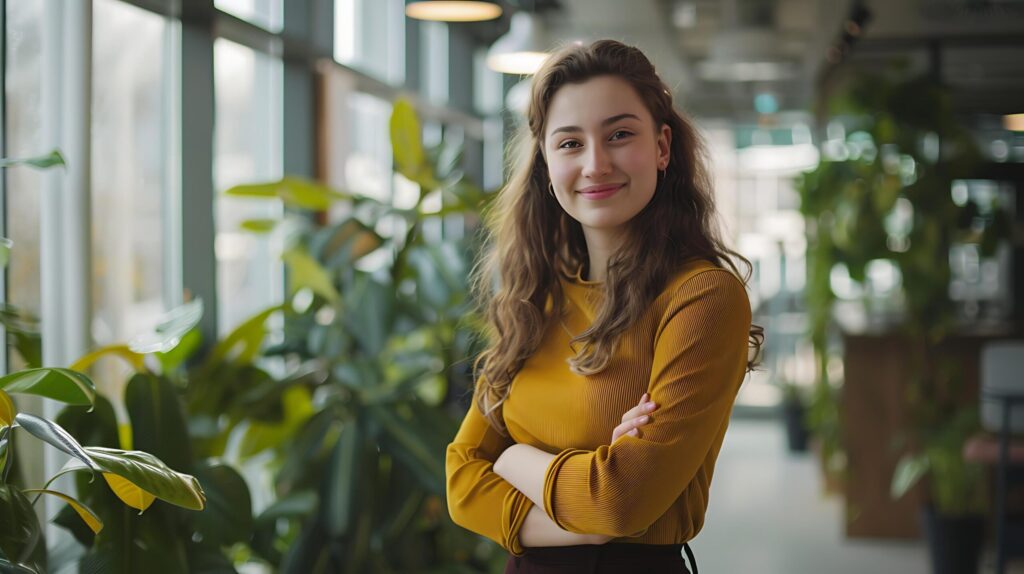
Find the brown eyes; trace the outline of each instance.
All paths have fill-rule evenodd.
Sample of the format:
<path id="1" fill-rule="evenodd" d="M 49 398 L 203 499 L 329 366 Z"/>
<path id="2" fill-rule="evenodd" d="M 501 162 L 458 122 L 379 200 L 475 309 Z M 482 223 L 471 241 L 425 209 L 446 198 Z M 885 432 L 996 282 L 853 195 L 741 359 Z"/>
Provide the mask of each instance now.
<path id="1" fill-rule="evenodd" d="M 634 135 L 632 132 L 625 130 L 616 130 L 609 138 L 610 141 L 620 140 L 628 137 Z M 575 149 L 582 146 L 577 140 L 567 140 L 558 145 L 558 149 Z"/>

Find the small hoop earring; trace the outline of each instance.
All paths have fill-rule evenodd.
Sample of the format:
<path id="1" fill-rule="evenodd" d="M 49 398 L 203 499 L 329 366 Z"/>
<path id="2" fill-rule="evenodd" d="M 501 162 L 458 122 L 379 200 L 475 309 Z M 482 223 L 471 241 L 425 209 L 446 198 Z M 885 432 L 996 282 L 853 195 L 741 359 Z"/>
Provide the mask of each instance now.
<path id="1" fill-rule="evenodd" d="M 549 181 L 547 185 L 547 188 L 550 195 L 554 198 L 555 194 L 552 183 Z"/>

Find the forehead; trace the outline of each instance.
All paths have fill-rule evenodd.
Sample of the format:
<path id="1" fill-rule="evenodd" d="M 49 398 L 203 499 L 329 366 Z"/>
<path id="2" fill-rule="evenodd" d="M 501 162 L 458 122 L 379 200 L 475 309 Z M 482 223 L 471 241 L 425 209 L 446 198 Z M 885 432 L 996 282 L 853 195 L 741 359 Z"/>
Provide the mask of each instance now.
<path id="1" fill-rule="evenodd" d="M 630 83 L 618 76 L 598 76 L 581 83 L 566 84 L 557 90 L 550 103 L 546 120 L 546 130 L 548 134 L 556 128 L 571 125 L 583 128 L 598 127 L 603 120 L 612 116 L 625 113 L 632 113 L 643 119 L 651 120 L 651 116 L 642 99 Z"/>

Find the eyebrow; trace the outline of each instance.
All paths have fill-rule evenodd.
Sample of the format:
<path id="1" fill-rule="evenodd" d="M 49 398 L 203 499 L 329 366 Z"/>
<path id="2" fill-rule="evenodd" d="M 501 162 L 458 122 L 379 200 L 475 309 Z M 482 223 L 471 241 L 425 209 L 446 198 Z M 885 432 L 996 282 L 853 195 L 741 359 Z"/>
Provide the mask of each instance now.
<path id="1" fill-rule="evenodd" d="M 637 115 L 630 113 L 623 113 L 607 118 L 601 122 L 601 126 L 606 126 L 624 119 L 630 119 L 641 120 Z M 583 130 L 578 126 L 564 126 L 555 129 L 550 132 L 549 136 L 552 136 L 558 133 L 565 132 L 579 132 Z"/>

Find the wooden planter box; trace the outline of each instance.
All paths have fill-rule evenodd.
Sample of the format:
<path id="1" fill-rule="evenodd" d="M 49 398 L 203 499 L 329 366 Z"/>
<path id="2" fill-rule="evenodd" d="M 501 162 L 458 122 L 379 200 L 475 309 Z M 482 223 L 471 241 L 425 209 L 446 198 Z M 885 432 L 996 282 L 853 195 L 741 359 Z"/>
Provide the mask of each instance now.
<path id="1" fill-rule="evenodd" d="M 898 461 L 907 449 L 895 449 L 894 441 L 908 425 L 908 414 L 905 408 L 908 383 L 913 378 L 910 343 L 904 336 L 893 334 L 844 334 L 844 382 L 841 399 L 842 439 L 849 460 L 845 486 L 846 508 L 846 533 L 848 537 L 915 538 L 920 536 L 918 513 L 924 493 L 920 485 L 900 500 L 892 500 L 889 494 L 892 474 Z M 1010 337 L 1010 332 L 996 335 L 956 335 L 929 351 L 929 361 L 942 357 L 953 357 L 962 367 L 969 395 L 977 396 L 980 348 L 988 341 Z"/>

